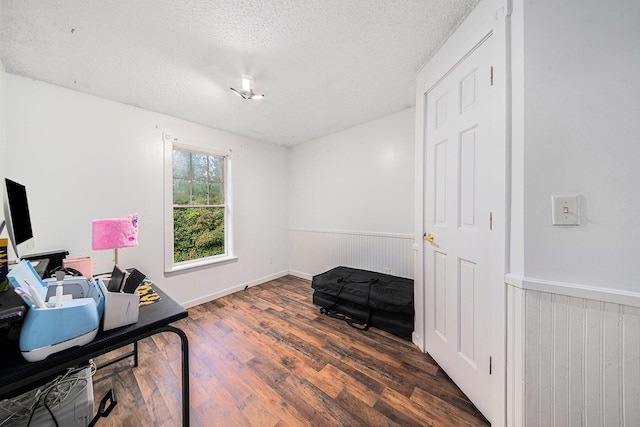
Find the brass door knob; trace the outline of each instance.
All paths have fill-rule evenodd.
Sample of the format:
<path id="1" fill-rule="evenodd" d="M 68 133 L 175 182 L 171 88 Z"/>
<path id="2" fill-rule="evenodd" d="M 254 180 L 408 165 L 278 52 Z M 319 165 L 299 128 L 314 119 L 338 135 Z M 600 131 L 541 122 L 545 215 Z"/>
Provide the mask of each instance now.
<path id="1" fill-rule="evenodd" d="M 434 235 L 430 233 L 428 234 L 425 233 L 424 236 L 424 240 L 429 242 L 432 243 L 433 243 L 435 239 Z"/>

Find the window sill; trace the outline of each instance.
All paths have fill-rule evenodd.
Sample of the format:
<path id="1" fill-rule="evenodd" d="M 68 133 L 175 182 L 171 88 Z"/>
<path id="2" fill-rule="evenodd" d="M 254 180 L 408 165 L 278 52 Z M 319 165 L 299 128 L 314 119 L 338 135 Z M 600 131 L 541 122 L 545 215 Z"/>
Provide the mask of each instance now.
<path id="1" fill-rule="evenodd" d="M 213 258 L 191 261 L 186 261 L 182 263 L 176 265 L 174 264 L 171 268 L 165 269 L 165 273 L 170 273 L 183 271 L 201 267 L 210 265 L 231 263 L 232 262 L 237 262 L 239 256 L 227 256 L 223 257 Z"/>

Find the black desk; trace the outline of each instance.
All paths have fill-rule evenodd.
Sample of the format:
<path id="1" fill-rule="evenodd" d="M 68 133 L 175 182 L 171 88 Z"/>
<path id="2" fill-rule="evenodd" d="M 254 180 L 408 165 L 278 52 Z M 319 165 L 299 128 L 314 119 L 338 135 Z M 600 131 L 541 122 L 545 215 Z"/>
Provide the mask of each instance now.
<path id="1" fill-rule="evenodd" d="M 138 323 L 106 331 L 100 330 L 93 341 L 83 346 L 72 348 L 53 354 L 44 360 L 37 362 L 26 362 L 20 353 L 17 342 L 13 345 L 4 345 L 0 351 L 0 399 L 8 397 L 16 392 L 32 385 L 36 387 L 38 382 L 57 374 L 69 368 L 86 362 L 90 359 L 102 355 L 130 344 L 135 344 L 140 340 L 162 332 L 171 332 L 177 334 L 181 339 L 182 383 L 182 418 L 184 427 L 189 425 L 189 363 L 188 340 L 186 334 L 180 329 L 170 324 L 188 316 L 188 312 L 153 283 L 152 288 L 160 295 L 161 300 L 149 305 L 140 307 Z"/>

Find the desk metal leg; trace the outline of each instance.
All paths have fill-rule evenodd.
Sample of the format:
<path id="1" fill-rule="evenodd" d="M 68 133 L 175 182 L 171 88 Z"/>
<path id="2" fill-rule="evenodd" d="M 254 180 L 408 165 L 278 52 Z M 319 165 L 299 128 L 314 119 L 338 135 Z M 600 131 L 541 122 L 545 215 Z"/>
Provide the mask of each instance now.
<path id="1" fill-rule="evenodd" d="M 133 350 L 107 361 L 97 365 L 97 369 L 101 369 L 112 364 L 116 363 L 129 357 L 134 357 L 134 367 L 138 367 L 138 341 L 133 341 Z"/>
<path id="2" fill-rule="evenodd" d="M 176 334 L 180 337 L 181 343 L 182 380 L 182 425 L 186 427 L 190 426 L 189 380 L 189 358 L 188 339 L 185 333 L 180 329 L 171 325 L 168 325 L 156 331 L 157 332 L 172 332 Z"/>
<path id="3" fill-rule="evenodd" d="M 167 325 L 149 332 L 137 339 L 143 339 L 162 332 L 171 332 L 176 334 L 180 337 L 181 343 L 181 354 L 182 392 L 182 423 L 184 427 L 188 427 L 190 422 L 189 377 L 189 356 L 188 339 L 185 333 L 180 329 L 171 325 Z M 98 366 L 98 369 L 112 364 L 131 356 L 134 356 L 134 366 L 138 367 L 138 340 L 133 342 L 134 350 Z"/>

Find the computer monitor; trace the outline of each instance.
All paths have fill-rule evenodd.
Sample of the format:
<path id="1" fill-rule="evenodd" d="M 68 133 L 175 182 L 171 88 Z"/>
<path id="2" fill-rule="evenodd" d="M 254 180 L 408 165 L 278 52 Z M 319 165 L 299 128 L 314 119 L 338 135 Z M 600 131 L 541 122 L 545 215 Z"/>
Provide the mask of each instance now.
<path id="1" fill-rule="evenodd" d="M 9 179 L 5 178 L 5 199 L 4 207 L 6 224 L 10 240 L 11 240 L 16 257 L 19 258 L 26 253 L 34 248 L 35 244 L 32 228 L 25 186 Z"/>

